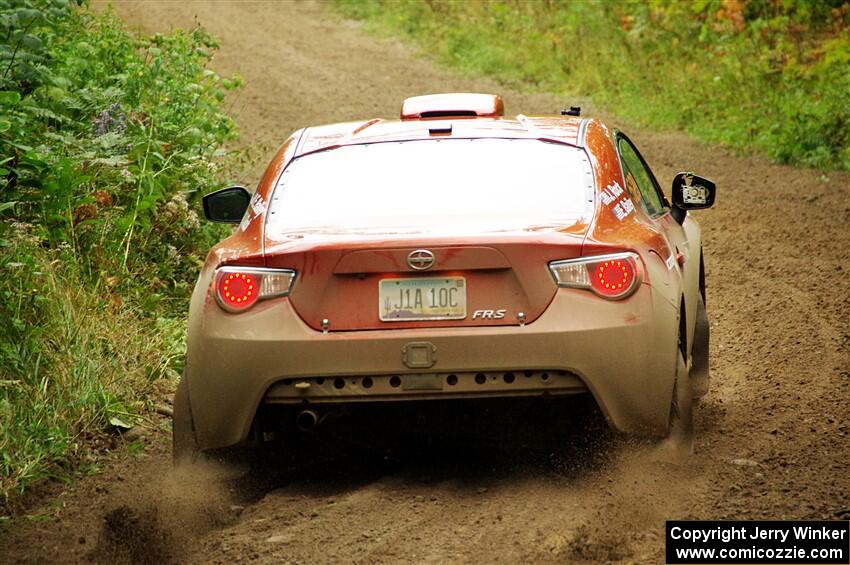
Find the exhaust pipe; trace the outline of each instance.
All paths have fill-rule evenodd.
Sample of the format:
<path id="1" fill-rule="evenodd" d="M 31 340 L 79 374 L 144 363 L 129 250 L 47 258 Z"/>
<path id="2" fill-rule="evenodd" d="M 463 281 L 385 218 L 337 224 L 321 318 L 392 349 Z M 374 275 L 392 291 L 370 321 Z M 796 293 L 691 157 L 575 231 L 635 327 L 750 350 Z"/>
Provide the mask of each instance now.
<path id="1" fill-rule="evenodd" d="M 318 415 L 312 410 L 304 410 L 296 415 L 296 424 L 299 429 L 304 432 L 311 431 L 315 428 L 319 420 Z"/>

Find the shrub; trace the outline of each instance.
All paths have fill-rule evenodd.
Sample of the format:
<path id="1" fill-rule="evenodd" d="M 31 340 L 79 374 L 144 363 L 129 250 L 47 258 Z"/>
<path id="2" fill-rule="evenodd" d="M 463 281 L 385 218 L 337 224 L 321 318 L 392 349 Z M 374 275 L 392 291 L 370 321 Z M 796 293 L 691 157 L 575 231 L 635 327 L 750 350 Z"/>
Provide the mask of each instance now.
<path id="1" fill-rule="evenodd" d="M 238 80 L 222 78 L 206 67 L 217 44 L 202 28 L 148 37 L 133 37 L 112 12 L 99 13 L 63 0 L 0 0 L 0 320 L 0 365 L 0 504 L 9 502 L 35 478 L 65 473 L 85 454 L 88 441 L 117 417 L 132 422 L 148 403 L 164 376 L 175 376 L 182 368 L 184 312 L 197 268 L 210 245 L 222 236 L 221 228 L 198 222 L 196 206 L 200 192 L 215 185 L 226 155 L 222 144 L 235 136 L 234 123 L 222 110 L 226 91 L 238 86 Z"/>

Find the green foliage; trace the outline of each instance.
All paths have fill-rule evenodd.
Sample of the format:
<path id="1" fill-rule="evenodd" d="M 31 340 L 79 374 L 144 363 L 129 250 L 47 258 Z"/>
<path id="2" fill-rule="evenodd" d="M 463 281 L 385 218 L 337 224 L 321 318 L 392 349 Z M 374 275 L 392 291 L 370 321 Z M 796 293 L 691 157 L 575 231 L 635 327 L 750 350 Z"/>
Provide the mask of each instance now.
<path id="1" fill-rule="evenodd" d="M 222 110 L 226 91 L 238 86 L 238 80 L 223 79 L 206 67 L 217 44 L 202 28 L 149 37 L 132 37 L 111 12 L 98 13 L 64 0 L 0 0 L 0 319 L 8 322 L 0 326 L 0 506 L 36 478 L 53 475 L 84 455 L 87 441 L 116 417 L 133 422 L 162 378 L 181 371 L 185 307 L 200 263 L 211 244 L 222 237 L 221 228 L 199 222 L 196 211 L 199 194 L 216 185 L 223 163 L 223 144 L 235 136 L 233 121 Z"/>
<path id="2" fill-rule="evenodd" d="M 563 0 L 452 1 L 448 0 L 335 0 L 335 4 L 344 15 L 366 20 L 373 28 L 409 37 L 442 60 L 471 72 L 489 74 L 508 84 L 589 97 L 612 112 L 637 123 L 684 130 L 700 138 L 748 151 L 761 151 L 777 161 L 826 168 L 850 169 L 850 4 L 845 0 L 698 0 L 683 3 L 675 0 L 578 2 Z"/>
<path id="3" fill-rule="evenodd" d="M 9 70 L 0 80 L 0 106 L 4 112 L 0 128 L 0 162 L 7 172 L 0 185 L 3 202 L 15 202 L 11 217 L 37 225 L 38 234 L 51 246 L 66 241 L 89 274 L 107 274 L 124 294 L 137 292 L 136 280 L 153 281 L 144 298 L 153 302 L 170 297 L 184 300 L 197 268 L 197 258 L 221 232 L 209 226 L 200 227 L 192 207 L 200 190 L 210 188 L 218 168 L 215 158 L 223 142 L 234 136 L 233 122 L 220 110 L 225 91 L 237 85 L 204 68 L 216 43 L 202 29 L 133 39 L 114 15 L 69 8 L 62 2 L 26 2 L 42 9 L 12 7 L 19 2 L 0 1 L 0 37 L 11 37 L 0 63 Z M 25 34 L 14 27 L 24 25 Z"/>
<path id="4" fill-rule="evenodd" d="M 46 249 L 31 225 L 13 223 L 0 245 L 0 297 L 5 323 L 0 344 L 0 506 L 10 503 L 30 482 L 46 477 L 64 477 L 77 462 L 84 461 L 90 444 L 115 418 L 136 423 L 164 377 L 176 377 L 174 361 L 183 355 L 183 320 L 138 315 L 137 309 L 98 288 L 79 271 L 69 248 Z"/>

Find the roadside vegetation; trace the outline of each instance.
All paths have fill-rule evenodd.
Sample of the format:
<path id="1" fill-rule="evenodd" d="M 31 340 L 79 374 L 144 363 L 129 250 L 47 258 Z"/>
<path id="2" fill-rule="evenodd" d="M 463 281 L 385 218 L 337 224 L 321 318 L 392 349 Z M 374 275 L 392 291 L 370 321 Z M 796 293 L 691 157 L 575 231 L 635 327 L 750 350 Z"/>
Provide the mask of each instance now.
<path id="1" fill-rule="evenodd" d="M 225 142 L 235 135 L 233 122 L 222 110 L 226 90 L 239 86 L 236 81 L 221 78 L 206 67 L 217 44 L 200 28 L 149 37 L 131 35 L 116 16 L 63 0 L 0 0 L 0 361 L 0 509 L 13 507 L 20 493 L 34 481 L 47 477 L 65 477 L 88 459 L 89 449 L 108 428 L 144 422 L 155 400 L 173 389 L 173 381 L 182 369 L 185 313 L 194 278 L 206 251 L 223 234 L 218 227 L 199 223 L 196 211 L 200 194 L 221 182 Z"/>
<path id="2" fill-rule="evenodd" d="M 497 2 L 482 0 L 333 0 L 343 15 L 366 21 L 373 30 L 412 39 L 423 51 L 463 70 L 489 75 L 512 86 L 563 93 L 567 103 L 570 96 L 587 96 L 607 111 L 640 125 L 682 130 L 696 137 L 745 151 L 762 153 L 779 162 L 830 169 L 850 169 L 850 3 L 845 0 L 645 0 L 588 2 L 564 0 L 508 0 Z"/>

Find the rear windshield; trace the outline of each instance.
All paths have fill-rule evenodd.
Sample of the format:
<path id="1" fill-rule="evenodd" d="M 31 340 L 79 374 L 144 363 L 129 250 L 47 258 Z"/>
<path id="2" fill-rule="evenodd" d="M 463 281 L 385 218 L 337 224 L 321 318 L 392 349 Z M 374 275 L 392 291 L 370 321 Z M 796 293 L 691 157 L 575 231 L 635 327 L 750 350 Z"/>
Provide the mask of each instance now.
<path id="1" fill-rule="evenodd" d="M 285 231 L 314 228 L 335 229 L 414 228 L 455 223 L 460 228 L 466 222 L 485 223 L 506 229 L 520 225 L 547 225 L 573 221 L 587 216 L 593 205 L 593 187 L 591 170 L 584 151 L 564 144 L 525 139 L 487 139 L 453 139 L 374 143 L 339 147 L 299 157 L 286 168 L 274 192 L 267 219 L 269 229 Z"/>

